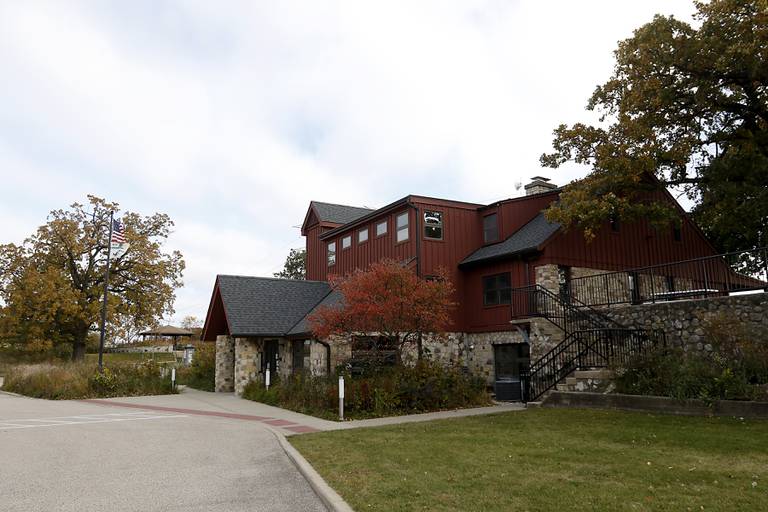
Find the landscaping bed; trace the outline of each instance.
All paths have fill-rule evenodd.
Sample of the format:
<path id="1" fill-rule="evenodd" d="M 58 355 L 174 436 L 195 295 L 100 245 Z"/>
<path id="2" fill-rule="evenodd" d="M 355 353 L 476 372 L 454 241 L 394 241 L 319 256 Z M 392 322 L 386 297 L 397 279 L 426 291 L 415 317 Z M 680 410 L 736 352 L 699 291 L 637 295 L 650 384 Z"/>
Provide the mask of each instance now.
<path id="1" fill-rule="evenodd" d="M 768 421 L 725 418 L 703 418 L 656 415 L 618 411 L 567 409 L 532 409 L 526 411 L 395 426 L 329 432 L 291 437 L 290 441 L 355 510 L 505 511 L 512 510 L 764 510 L 768 495 Z"/>
<path id="2" fill-rule="evenodd" d="M 345 419 L 361 419 L 483 406 L 491 404 L 484 380 L 467 374 L 458 367 L 448 367 L 422 360 L 414 366 L 401 366 L 371 369 L 362 375 L 347 375 L 345 379 Z M 275 383 L 268 389 L 260 382 L 253 381 L 246 386 L 242 397 L 302 413 L 333 420 L 338 419 L 338 376 L 313 376 L 299 374 Z"/>
<path id="3" fill-rule="evenodd" d="M 44 363 L 12 366 L 6 369 L 2 390 L 36 398 L 53 399 L 73 399 L 170 394 L 175 393 L 168 375 L 163 376 L 159 365 L 153 359 L 137 363 L 123 362 L 114 362 L 105 367 L 103 372 L 99 373 L 97 365 L 89 362 L 77 363 Z"/>

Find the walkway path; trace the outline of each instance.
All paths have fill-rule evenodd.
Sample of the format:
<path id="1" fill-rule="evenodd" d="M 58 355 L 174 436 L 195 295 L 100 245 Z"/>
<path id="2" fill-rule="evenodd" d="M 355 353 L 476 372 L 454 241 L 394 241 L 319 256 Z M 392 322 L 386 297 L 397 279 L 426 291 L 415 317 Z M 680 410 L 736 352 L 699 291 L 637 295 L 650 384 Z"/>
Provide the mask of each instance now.
<path id="1" fill-rule="evenodd" d="M 211 393 L 188 388 L 178 395 L 168 395 L 145 397 L 133 397 L 93 400 L 86 402 L 115 407 L 227 418 L 259 422 L 287 436 L 301 433 L 381 426 L 496 413 L 523 410 L 525 406 L 516 403 L 502 404 L 486 407 L 371 419 L 340 422 L 326 420 L 240 398 L 231 393 Z"/>

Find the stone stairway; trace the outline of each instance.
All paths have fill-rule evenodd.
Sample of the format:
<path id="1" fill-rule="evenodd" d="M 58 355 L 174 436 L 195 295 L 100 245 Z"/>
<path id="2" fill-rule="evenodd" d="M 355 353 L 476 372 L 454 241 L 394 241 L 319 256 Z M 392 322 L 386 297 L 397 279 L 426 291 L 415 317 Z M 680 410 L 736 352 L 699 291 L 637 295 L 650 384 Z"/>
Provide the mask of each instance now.
<path id="1" fill-rule="evenodd" d="M 611 390 L 613 386 L 613 373 L 608 369 L 595 369 L 591 370 L 576 370 L 556 386 L 557 391 L 566 392 L 607 392 Z"/>

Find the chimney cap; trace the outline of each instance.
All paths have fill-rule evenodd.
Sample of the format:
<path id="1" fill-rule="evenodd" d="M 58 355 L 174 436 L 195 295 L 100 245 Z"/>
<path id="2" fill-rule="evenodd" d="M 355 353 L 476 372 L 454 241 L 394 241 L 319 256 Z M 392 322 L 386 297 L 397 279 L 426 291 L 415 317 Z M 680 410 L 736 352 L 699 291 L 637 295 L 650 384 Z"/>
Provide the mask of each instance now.
<path id="1" fill-rule="evenodd" d="M 551 181 L 551 179 L 546 177 L 538 176 L 534 176 L 536 177 L 529 178 L 533 181 L 542 181 L 547 182 Z"/>

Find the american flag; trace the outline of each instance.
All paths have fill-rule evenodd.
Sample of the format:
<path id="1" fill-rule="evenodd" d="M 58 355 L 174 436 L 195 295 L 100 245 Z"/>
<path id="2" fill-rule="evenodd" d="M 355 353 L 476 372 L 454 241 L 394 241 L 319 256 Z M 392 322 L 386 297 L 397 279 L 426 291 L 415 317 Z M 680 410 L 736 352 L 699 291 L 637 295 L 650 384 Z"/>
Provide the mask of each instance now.
<path id="1" fill-rule="evenodd" d="M 117 219 L 113 220 L 112 231 L 111 243 L 122 244 L 126 243 L 124 225 Z"/>

